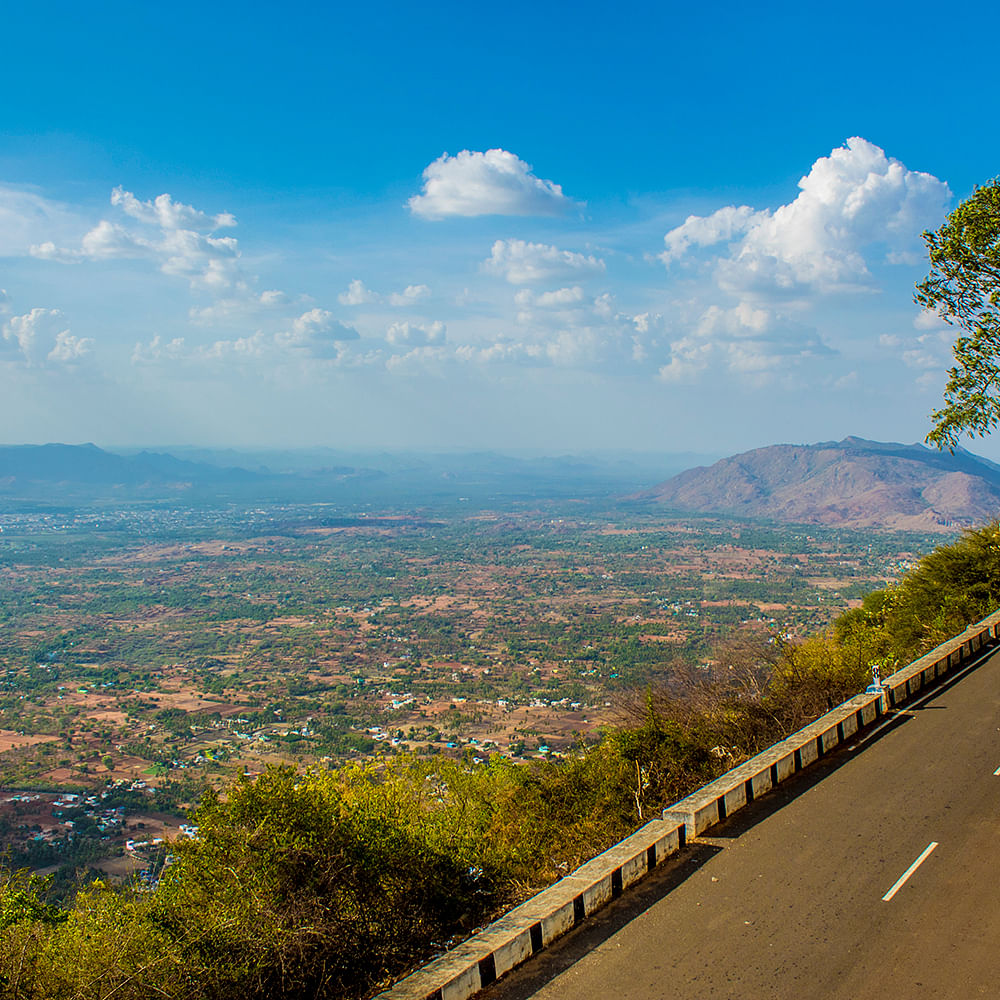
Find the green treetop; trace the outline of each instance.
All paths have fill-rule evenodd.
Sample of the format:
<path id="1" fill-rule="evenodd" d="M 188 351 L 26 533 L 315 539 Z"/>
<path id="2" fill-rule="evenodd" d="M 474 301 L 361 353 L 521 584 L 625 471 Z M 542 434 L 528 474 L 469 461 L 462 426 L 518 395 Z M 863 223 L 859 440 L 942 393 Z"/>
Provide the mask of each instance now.
<path id="1" fill-rule="evenodd" d="M 916 286 L 915 302 L 961 330 L 953 347 L 955 366 L 951 368 L 944 394 L 945 407 L 932 413 L 933 426 L 926 439 L 930 443 L 952 451 L 962 435 L 986 436 L 1000 421 L 1000 177 L 977 189 L 951 213 L 939 229 L 923 233 L 931 264 L 930 274 Z"/>

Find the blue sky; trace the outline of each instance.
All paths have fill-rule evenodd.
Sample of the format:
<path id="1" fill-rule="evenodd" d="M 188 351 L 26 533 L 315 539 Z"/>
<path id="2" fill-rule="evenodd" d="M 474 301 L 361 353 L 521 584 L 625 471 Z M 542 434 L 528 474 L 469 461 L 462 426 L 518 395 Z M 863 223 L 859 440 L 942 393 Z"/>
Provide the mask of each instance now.
<path id="1" fill-rule="evenodd" d="M 0 119 L 0 411 L 6 441 L 89 440 L 108 445 L 171 444 L 573 451 L 596 449 L 732 452 L 768 443 L 862 436 L 910 441 L 923 438 L 949 362 L 950 331 L 912 305 L 912 285 L 926 270 L 919 233 L 998 169 L 992 61 L 977 55 L 976 40 L 994 36 L 1000 16 L 987 4 L 846 3 L 825 7 L 786 4 L 466 5 L 172 4 L 170 8 L 97 2 L 8 10 Z M 1000 458 L 1000 447 L 988 440 L 974 449 Z"/>

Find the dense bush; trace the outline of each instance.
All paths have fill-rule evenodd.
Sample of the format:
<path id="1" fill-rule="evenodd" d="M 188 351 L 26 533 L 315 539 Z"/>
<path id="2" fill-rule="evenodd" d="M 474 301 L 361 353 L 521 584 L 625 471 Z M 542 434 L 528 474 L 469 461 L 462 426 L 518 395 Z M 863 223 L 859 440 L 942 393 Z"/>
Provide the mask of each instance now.
<path id="1" fill-rule="evenodd" d="M 173 844 L 174 859 L 153 892 L 115 890 L 98 882 L 84 888 L 58 921 L 45 916 L 44 884 L 12 872 L 0 889 L 5 925 L 0 930 L 0 988 L 10 998 L 135 998 L 159 995 L 182 998 L 361 996 L 492 917 L 504 906 L 546 884 L 627 833 L 636 824 L 635 769 L 656 775 L 654 795 L 672 795 L 711 775 L 715 760 L 684 737 L 677 725 L 656 722 L 634 733 L 616 732 L 596 748 L 563 761 L 518 766 L 498 757 L 479 766 L 465 761 L 376 760 L 335 771 L 296 772 L 290 768 L 271 769 L 254 781 L 239 781 L 224 798 L 206 795 L 196 813 L 200 837 Z M 26 893 L 32 904 L 14 903 Z"/>

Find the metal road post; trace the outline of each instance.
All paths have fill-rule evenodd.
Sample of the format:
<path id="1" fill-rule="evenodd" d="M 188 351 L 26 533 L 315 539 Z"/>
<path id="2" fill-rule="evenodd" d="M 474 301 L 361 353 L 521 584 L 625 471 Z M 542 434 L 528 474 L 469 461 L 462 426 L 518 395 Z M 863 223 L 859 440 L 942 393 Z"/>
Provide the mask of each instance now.
<path id="1" fill-rule="evenodd" d="M 876 661 L 872 661 L 870 665 L 872 680 L 865 693 L 874 694 L 879 694 L 881 697 L 881 711 L 884 713 L 888 711 L 889 706 L 887 694 L 883 683 L 880 676 L 880 664 Z"/>

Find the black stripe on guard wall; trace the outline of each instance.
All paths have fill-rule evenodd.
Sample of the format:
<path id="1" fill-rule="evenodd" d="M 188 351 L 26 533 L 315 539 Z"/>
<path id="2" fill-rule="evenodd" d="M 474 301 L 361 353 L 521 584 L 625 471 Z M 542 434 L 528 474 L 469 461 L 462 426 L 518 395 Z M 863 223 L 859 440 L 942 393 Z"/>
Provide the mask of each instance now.
<path id="1" fill-rule="evenodd" d="M 837 730 L 838 744 L 843 743 L 845 739 L 845 736 L 843 723 L 842 721 L 837 723 Z"/>
<path id="2" fill-rule="evenodd" d="M 770 766 L 770 774 L 772 786 L 773 788 L 779 784 L 778 771 L 777 764 L 775 763 Z"/>
<path id="3" fill-rule="evenodd" d="M 679 848 L 684 848 L 686 845 L 686 824 L 682 824 L 678 830 L 678 842 Z"/>
<path id="4" fill-rule="evenodd" d="M 725 801 L 725 797 L 723 794 L 718 800 L 718 808 L 717 808 L 719 820 L 722 821 L 727 818 L 727 813 Z"/>
<path id="5" fill-rule="evenodd" d="M 655 845 L 652 845 L 647 848 L 646 856 L 647 860 L 647 871 L 652 870 L 656 865 L 656 850 Z"/>
<path id="6" fill-rule="evenodd" d="M 794 766 L 796 771 L 802 770 L 802 763 L 801 750 L 797 748 L 794 752 Z"/>
<path id="7" fill-rule="evenodd" d="M 443 1000 L 443 993 L 442 989 L 438 989 L 435 993 L 434 992 L 428 1000 Z"/>
<path id="8" fill-rule="evenodd" d="M 535 954 L 543 949 L 543 938 L 541 922 L 537 922 L 530 926 L 530 934 L 532 954 Z"/>
<path id="9" fill-rule="evenodd" d="M 747 804 L 753 803 L 754 799 L 753 779 L 747 779 L 745 783 L 745 795 Z"/>
<path id="10" fill-rule="evenodd" d="M 496 974 L 495 957 L 492 953 L 478 962 L 481 983 L 481 987 L 485 987 L 494 982 L 497 978 Z"/>
<path id="11" fill-rule="evenodd" d="M 585 919 L 585 910 L 583 896 L 582 894 L 575 896 L 573 901 L 574 909 L 574 927 Z"/>
<path id="12" fill-rule="evenodd" d="M 612 898 L 617 898 L 622 894 L 623 888 L 622 869 L 619 867 L 612 872 L 611 877 Z"/>

